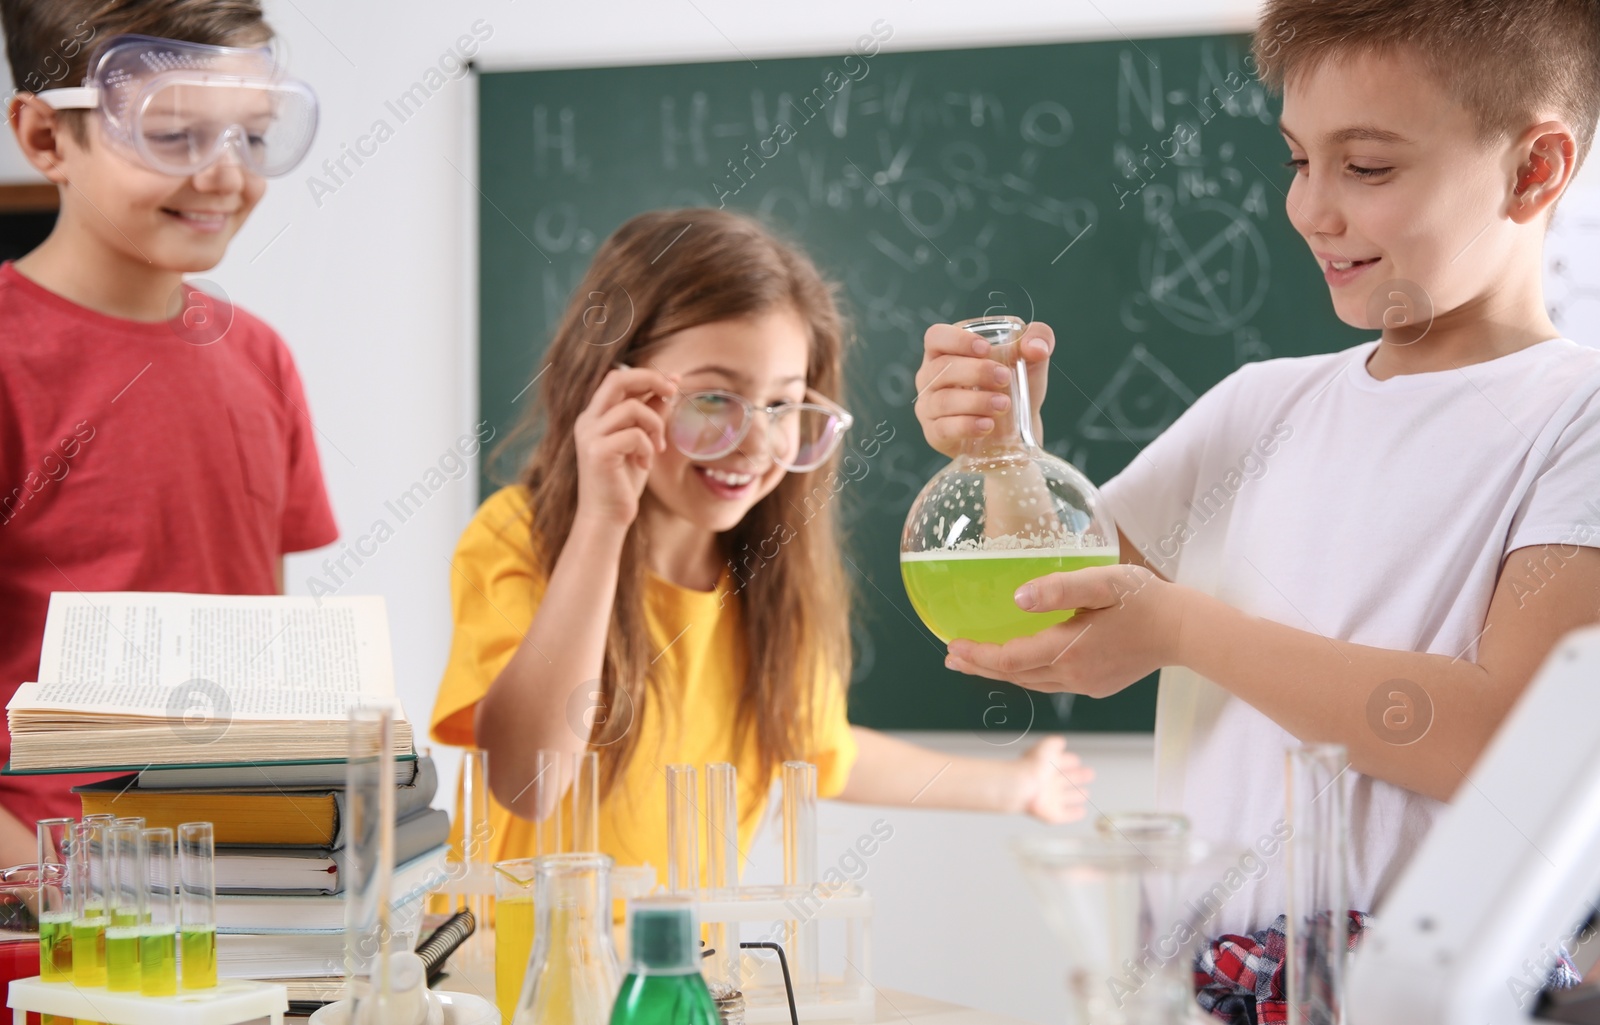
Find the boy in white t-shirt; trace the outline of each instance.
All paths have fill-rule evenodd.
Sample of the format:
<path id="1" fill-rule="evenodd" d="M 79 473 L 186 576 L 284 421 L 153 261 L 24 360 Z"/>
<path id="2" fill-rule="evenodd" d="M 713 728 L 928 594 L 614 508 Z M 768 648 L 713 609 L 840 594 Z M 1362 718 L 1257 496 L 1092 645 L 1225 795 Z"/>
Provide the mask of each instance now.
<path id="1" fill-rule="evenodd" d="M 1284 812 L 1284 750 L 1300 741 L 1344 744 L 1351 760 L 1351 910 L 1381 913 L 1384 896 L 1558 637 L 1600 617 L 1600 350 L 1560 338 L 1541 299 L 1542 243 L 1554 206 L 1590 147 L 1600 109 L 1600 6 L 1589 0 L 1267 0 L 1254 52 L 1263 81 L 1285 92 L 1280 127 L 1290 151 L 1287 214 L 1323 268 L 1338 317 L 1382 336 L 1338 353 L 1245 365 L 1204 395 L 1102 490 L 1119 530 L 1123 566 L 1055 574 L 1022 587 L 1015 600 L 1027 610 L 1083 609 L 1075 619 L 1002 646 L 952 642 L 949 667 L 1038 689 L 1106 696 L 1162 668 L 1156 730 L 1158 803 L 1189 815 L 1197 832 L 1247 845 L 1272 835 Z M 1005 399 L 983 341 L 945 324 L 928 330 L 916 409 L 930 444 L 948 454 L 990 429 Z M 1209 935 L 1260 933 L 1285 907 L 1280 864 L 1206 923 Z M 1035 396 L 1043 395 L 1052 331 L 1036 323 L 1023 338 Z"/>

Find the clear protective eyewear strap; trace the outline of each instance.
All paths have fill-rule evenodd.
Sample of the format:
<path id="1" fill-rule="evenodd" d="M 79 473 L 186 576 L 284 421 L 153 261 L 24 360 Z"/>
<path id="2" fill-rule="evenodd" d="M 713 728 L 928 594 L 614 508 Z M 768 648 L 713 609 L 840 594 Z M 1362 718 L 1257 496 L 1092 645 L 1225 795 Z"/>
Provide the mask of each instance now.
<path id="1" fill-rule="evenodd" d="M 53 109 L 59 110 L 68 109 L 94 109 L 100 107 L 100 89 L 96 85 L 47 89 L 34 95 Z"/>

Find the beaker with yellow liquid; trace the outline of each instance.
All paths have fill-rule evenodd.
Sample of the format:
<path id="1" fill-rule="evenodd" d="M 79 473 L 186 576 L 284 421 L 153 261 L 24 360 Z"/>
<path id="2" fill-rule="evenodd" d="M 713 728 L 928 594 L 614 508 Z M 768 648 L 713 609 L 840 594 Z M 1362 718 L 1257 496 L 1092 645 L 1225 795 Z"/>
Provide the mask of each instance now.
<path id="1" fill-rule="evenodd" d="M 499 862 L 495 864 L 494 946 L 495 950 L 495 998 L 504 1025 L 511 1025 L 533 944 L 535 923 L 534 884 L 534 858 Z"/>
<path id="2" fill-rule="evenodd" d="M 947 642 L 959 638 L 994 644 L 1029 635 L 1070 618 L 1074 610 L 1034 613 L 1017 607 L 1012 595 L 1023 583 L 1053 573 L 1119 562 L 1118 533 L 1093 484 L 1075 466 L 1043 450 L 1036 440 L 1026 368 L 1019 351 L 1024 324 L 1018 317 L 1001 316 L 964 321 L 955 325 L 990 342 L 988 357 L 1009 370 L 1009 408 L 993 415 L 995 427 L 987 436 L 967 441 L 961 453 L 927 483 L 910 507 L 901 539 L 901 575 L 914 608 L 933 634 Z"/>

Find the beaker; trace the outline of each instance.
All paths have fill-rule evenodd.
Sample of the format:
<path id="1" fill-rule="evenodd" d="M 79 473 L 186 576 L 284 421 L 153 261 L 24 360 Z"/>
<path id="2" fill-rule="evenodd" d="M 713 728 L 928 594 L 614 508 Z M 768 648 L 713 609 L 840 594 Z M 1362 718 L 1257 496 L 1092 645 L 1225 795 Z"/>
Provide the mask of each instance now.
<path id="1" fill-rule="evenodd" d="M 495 956 L 495 996 L 504 1024 L 510 1025 L 523 984 L 527 965 L 532 952 L 535 923 L 535 858 L 500 861 L 494 864 L 495 909 L 494 930 Z"/>
<path id="2" fill-rule="evenodd" d="M 595 852 L 544 855 L 534 860 L 536 922 L 534 944 L 512 1025 L 607 1025 L 620 983 L 620 971 L 612 939 L 612 907 L 609 895 L 609 875 L 613 859 Z"/>
<path id="3" fill-rule="evenodd" d="M 943 641 L 961 638 L 994 644 L 1032 634 L 1071 617 L 1072 610 L 1035 613 L 1019 609 L 1012 596 L 1023 583 L 1051 573 L 1118 563 L 1118 533 L 1093 484 L 1074 466 L 1042 449 L 1036 438 L 1026 367 L 1020 356 L 1020 337 L 1026 325 L 1017 317 L 1001 316 L 968 320 L 955 325 L 990 342 L 988 357 L 1009 373 L 1009 407 L 993 414 L 994 428 L 983 437 L 966 441 L 960 454 L 926 484 L 908 511 L 901 542 L 901 570 L 906 592 L 923 622 Z"/>
<path id="4" fill-rule="evenodd" d="M 1142 815 L 1103 818 L 1093 835 L 1048 836 L 1022 840 L 1016 850 L 1049 923 L 1067 947 L 1067 983 L 1076 1025 L 1173 1025 L 1188 1021 L 1194 1003 L 1191 976 L 1192 950 L 1200 938 L 1195 907 L 1183 899 L 1193 891 L 1195 873 L 1222 860 L 1209 844 L 1191 837 L 1182 816 Z"/>
<path id="5" fill-rule="evenodd" d="M 66 921 L 64 913 L 67 867 L 59 863 L 41 865 L 30 864 L 0 870 L 0 1000 L 6 996 L 11 981 L 39 974 L 45 981 L 70 982 L 70 962 L 63 970 L 53 968 L 59 957 L 70 958 L 70 938 L 60 927 Z M 44 1022 L 70 1025 L 71 1019 L 45 1015 Z"/>
<path id="6" fill-rule="evenodd" d="M 1286 810 L 1291 832 L 1284 846 L 1287 872 L 1285 979 L 1287 1018 L 1290 1025 L 1343 1025 L 1344 986 L 1348 944 L 1347 809 L 1348 760 L 1345 747 L 1333 743 L 1297 746 L 1286 752 Z"/>

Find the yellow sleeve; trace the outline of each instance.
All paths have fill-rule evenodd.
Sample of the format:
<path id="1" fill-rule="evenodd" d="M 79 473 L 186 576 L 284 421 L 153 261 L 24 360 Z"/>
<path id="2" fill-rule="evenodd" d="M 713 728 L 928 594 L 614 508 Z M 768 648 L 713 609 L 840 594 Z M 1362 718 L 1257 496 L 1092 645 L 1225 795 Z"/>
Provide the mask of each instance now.
<path id="1" fill-rule="evenodd" d="M 808 759 L 817 765 L 817 792 L 819 797 L 834 797 L 844 789 L 857 756 L 858 750 L 847 716 L 847 699 L 844 681 L 831 677 L 823 686 L 814 728 L 813 752 Z"/>
<path id="2" fill-rule="evenodd" d="M 458 746 L 475 746 L 474 709 L 521 643 L 544 592 L 547 581 L 535 561 L 531 538 L 531 513 L 524 488 L 508 487 L 486 499 L 461 537 L 451 563 L 453 634 L 448 661 L 432 711 L 430 735 L 435 742 Z"/>

